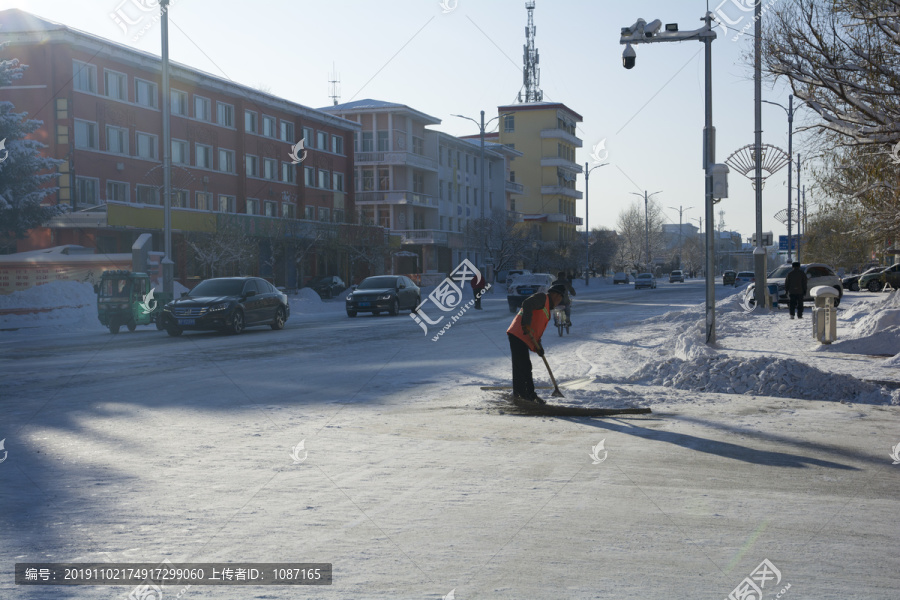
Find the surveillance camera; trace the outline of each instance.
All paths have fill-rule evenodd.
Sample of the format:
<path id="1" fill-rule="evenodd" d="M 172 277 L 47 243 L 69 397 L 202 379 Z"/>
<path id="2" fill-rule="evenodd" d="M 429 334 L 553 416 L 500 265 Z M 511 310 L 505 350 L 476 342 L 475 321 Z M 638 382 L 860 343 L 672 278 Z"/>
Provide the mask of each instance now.
<path id="1" fill-rule="evenodd" d="M 643 30 L 646 38 L 650 38 L 659 32 L 662 26 L 662 22 L 658 19 L 657 19 L 645 25 Z"/>
<path id="2" fill-rule="evenodd" d="M 625 69 L 630 69 L 634 68 L 636 60 L 636 53 L 631 44 L 627 44 L 625 49 L 623 52 L 623 65 Z"/>

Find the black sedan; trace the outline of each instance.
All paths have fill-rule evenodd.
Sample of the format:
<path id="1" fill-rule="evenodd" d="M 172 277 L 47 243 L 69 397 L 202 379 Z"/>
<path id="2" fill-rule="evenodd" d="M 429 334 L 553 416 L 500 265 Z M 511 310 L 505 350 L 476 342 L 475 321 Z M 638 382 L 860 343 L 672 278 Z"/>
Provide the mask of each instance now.
<path id="1" fill-rule="evenodd" d="M 357 288 L 346 297 L 346 312 L 349 317 L 355 317 L 360 312 L 370 312 L 377 316 L 382 312 L 387 312 L 391 315 L 397 315 L 400 310 L 414 310 L 420 303 L 420 289 L 408 277 L 397 275 L 385 275 L 366 278 Z"/>
<path id="2" fill-rule="evenodd" d="M 873 267 L 861 273 L 842 278 L 842 287 L 845 289 L 856 292 L 860 291 L 859 281 L 864 275 L 868 275 L 880 272 L 884 270 L 884 267 Z"/>
<path id="3" fill-rule="evenodd" d="M 195 288 L 178 299 L 168 303 L 163 310 L 163 324 L 169 335 L 178 336 L 185 330 L 217 330 L 238 334 L 248 326 L 268 325 L 274 330 L 283 329 L 291 311 L 287 296 L 263 279 L 253 277 L 209 278 L 199 284 Z"/>
<path id="4" fill-rule="evenodd" d="M 337 276 L 326 276 L 313 279 L 305 286 L 316 292 L 323 299 L 335 297 L 345 290 L 347 287 L 341 278 Z"/>

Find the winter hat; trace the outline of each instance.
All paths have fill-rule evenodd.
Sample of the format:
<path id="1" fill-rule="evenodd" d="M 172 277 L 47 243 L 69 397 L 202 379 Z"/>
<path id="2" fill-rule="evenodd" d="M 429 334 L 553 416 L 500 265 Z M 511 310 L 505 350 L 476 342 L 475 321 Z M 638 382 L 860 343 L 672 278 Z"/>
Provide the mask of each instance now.
<path id="1" fill-rule="evenodd" d="M 565 296 L 567 292 L 566 287 L 561 284 L 557 284 L 549 287 L 548 293 L 556 293 L 561 296 Z"/>
<path id="2" fill-rule="evenodd" d="M 796 261 L 792 263 L 792 267 L 795 268 L 800 268 L 801 264 L 800 262 L 796 262 Z"/>

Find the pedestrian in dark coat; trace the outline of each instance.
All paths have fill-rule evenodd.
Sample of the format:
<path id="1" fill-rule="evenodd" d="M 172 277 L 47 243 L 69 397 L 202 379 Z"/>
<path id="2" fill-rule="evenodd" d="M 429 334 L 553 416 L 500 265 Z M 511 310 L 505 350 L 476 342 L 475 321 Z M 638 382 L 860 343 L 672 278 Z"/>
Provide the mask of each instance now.
<path id="1" fill-rule="evenodd" d="M 801 270 L 799 262 L 792 262 L 793 269 L 787 274 L 785 281 L 785 290 L 789 299 L 789 310 L 791 319 L 795 319 L 795 311 L 798 318 L 802 318 L 804 303 L 804 298 L 807 293 L 808 280 L 806 274 Z"/>
<path id="2" fill-rule="evenodd" d="M 513 392 L 516 397 L 538 403 L 545 403 L 536 393 L 533 380 L 532 367 L 529 352 L 532 351 L 541 356 L 545 355 L 541 343 L 541 337 L 550 320 L 551 310 L 562 301 L 566 291 L 565 285 L 553 285 L 546 294 L 539 292 L 525 299 L 520 309 L 507 331 L 510 345 L 512 358 Z"/>
<path id="3" fill-rule="evenodd" d="M 486 286 L 486 281 L 479 271 L 478 275 L 473 276 L 470 282 L 473 291 L 475 302 L 474 308 L 480 310 L 482 309 L 481 304 L 481 297 Z"/>

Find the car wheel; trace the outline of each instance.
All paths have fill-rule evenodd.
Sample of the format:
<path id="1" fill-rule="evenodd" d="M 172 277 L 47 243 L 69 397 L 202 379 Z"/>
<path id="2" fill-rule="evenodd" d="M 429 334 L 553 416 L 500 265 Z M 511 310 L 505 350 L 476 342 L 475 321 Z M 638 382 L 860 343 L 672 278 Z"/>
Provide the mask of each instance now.
<path id="1" fill-rule="evenodd" d="M 877 292 L 881 290 L 881 287 L 880 282 L 876 281 L 877 280 L 873 280 L 868 283 L 867 288 L 870 292 Z"/>
<path id="2" fill-rule="evenodd" d="M 395 298 L 392 303 L 389 313 L 392 316 L 397 316 L 399 313 L 399 300 Z"/>
<path id="3" fill-rule="evenodd" d="M 230 333 L 236 335 L 241 333 L 244 329 L 244 315 L 240 310 L 236 310 L 233 315 L 232 319 L 232 323 L 230 329 Z"/>
<path id="4" fill-rule="evenodd" d="M 113 319 L 111 319 L 108 326 L 110 333 L 115 334 L 119 333 L 120 325 L 118 321 Z"/>
<path id="5" fill-rule="evenodd" d="M 133 320 L 128 322 L 126 326 L 130 333 L 136 330 L 136 324 Z"/>
<path id="6" fill-rule="evenodd" d="M 509 305 L 509 309 L 511 313 L 516 313 L 518 309 L 513 305 Z"/>
<path id="7" fill-rule="evenodd" d="M 180 336 L 184 332 L 173 322 L 175 321 L 171 320 L 165 324 L 165 328 L 169 336 L 176 337 Z"/>
<path id="8" fill-rule="evenodd" d="M 164 324 L 163 319 L 161 314 L 157 314 L 154 319 L 154 322 L 157 330 L 160 331 L 164 329 Z"/>
<path id="9" fill-rule="evenodd" d="M 378 316 L 380 315 L 380 311 L 372 311 L 373 316 Z"/>
<path id="10" fill-rule="evenodd" d="M 269 326 L 274 330 L 280 330 L 284 328 L 286 322 L 284 309 L 282 307 L 278 307 L 276 311 L 273 323 Z"/>
<path id="11" fill-rule="evenodd" d="M 356 311 L 348 310 L 346 312 L 348 317 L 353 318 L 354 318 L 357 316 L 357 312 Z"/>
<path id="12" fill-rule="evenodd" d="M 858 292 L 860 290 L 858 281 L 855 281 L 850 284 L 850 290 L 854 292 Z"/>

